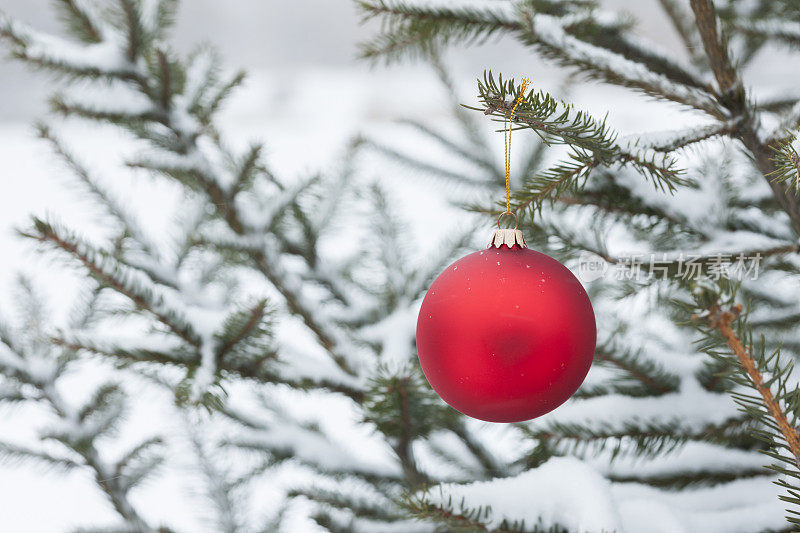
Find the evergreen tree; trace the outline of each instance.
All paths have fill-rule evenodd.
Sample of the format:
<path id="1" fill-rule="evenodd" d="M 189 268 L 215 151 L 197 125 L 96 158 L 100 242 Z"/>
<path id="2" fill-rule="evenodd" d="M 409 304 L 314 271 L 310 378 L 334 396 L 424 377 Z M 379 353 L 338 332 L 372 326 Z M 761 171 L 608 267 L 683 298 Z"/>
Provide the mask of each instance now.
<path id="1" fill-rule="evenodd" d="M 62 77 L 52 108 L 63 115 L 117 126 L 144 148 L 126 164 L 184 187 L 186 195 L 172 247 L 147 234 L 113 190 L 107 190 L 48 124 L 38 129 L 86 192 L 104 207 L 116 230 L 109 242 L 91 242 L 54 220 L 35 219 L 20 233 L 86 273 L 90 318 L 59 328 L 28 328 L 32 342 L 3 331 L 1 401 L 46 402 L 67 429 L 46 436 L 64 447 L 61 455 L 2 444 L 2 454 L 91 469 L 129 531 L 153 531 L 154 526 L 128 501 L 128 492 L 158 464 L 148 440 L 131 452 L 137 465 L 101 459 L 95 440 L 120 422 L 122 396 L 115 386 L 101 387 L 86 408 L 73 413 L 52 391 L 66 364 L 93 356 L 147 376 L 173 390 L 177 403 L 189 410 L 204 406 L 214 422 L 230 429 L 215 451 L 196 434 L 193 440 L 221 531 L 280 530 L 285 512 L 267 524 L 247 523 L 239 496 L 255 479 L 290 461 L 311 476 L 286 491 L 285 510 L 301 501 L 319 526 L 327 531 L 789 531 L 798 523 L 798 398 L 791 362 L 798 354 L 797 256 L 800 225 L 796 143 L 799 100 L 760 101 L 741 82 L 741 70 L 767 43 L 798 44 L 800 13 L 790 0 L 757 2 L 661 1 L 665 13 L 686 45 L 686 59 L 677 59 L 633 34 L 627 18 L 606 14 L 588 0 L 533 0 L 445 7 L 392 0 L 360 1 L 366 16 L 383 18 L 383 32 L 362 48 L 366 56 L 394 59 L 410 54 L 430 59 L 455 94 L 438 54 L 441 47 L 509 33 L 535 52 L 587 77 L 643 93 L 708 117 L 707 125 L 658 135 L 619 138 L 611 125 L 541 91 L 525 93 L 512 119 L 515 128 L 536 133 L 544 143 L 532 148 L 511 204 L 532 246 L 576 266 L 576 259 L 599 259 L 628 274 L 618 280 L 607 276 L 589 285 L 600 329 L 595 369 L 574 400 L 540 419 L 499 430 L 467 419 L 443 404 L 427 385 L 414 359 L 415 307 L 432 280 L 472 239 L 472 230 L 442 246 L 442 254 L 428 261 L 408 255 L 404 228 L 381 186 L 357 196 L 352 178 L 355 152 L 368 147 L 447 179 L 457 179 L 496 198 L 504 180 L 472 111 L 456 109 L 465 141 L 450 138 L 422 123 L 410 126 L 475 166 L 473 178 L 368 139 L 355 141 L 341 171 L 296 182 L 273 174 L 256 143 L 243 153 L 230 148 L 215 117 L 244 75 L 224 74 L 214 53 L 204 47 L 184 58 L 167 45 L 177 3 L 171 0 L 111 0 L 95 3 L 58 0 L 69 39 L 43 33 L 0 14 L 0 33 L 17 59 Z M 347 206 L 366 205 L 380 240 L 369 240 L 342 259 L 325 247 Z M 356 420 L 348 443 L 327 425 L 299 420 L 280 400 L 286 396 L 315 400 L 322 410 L 343 408 Z M 517 84 L 488 73 L 478 82 L 478 110 L 501 121 L 519 97 Z M 274 330 L 291 321 L 300 322 L 313 347 L 278 338 Z M 653 261 L 616 255 L 609 234 L 636 243 Z M 738 259 L 759 258 L 757 279 L 730 280 Z M 243 476 L 214 462 L 217 453 L 250 458 Z M 138 332 L 125 342 L 107 327 L 112 319 Z M 547 168 L 541 163 L 548 144 L 565 159 Z M 503 208 L 489 202 L 471 208 L 496 216 Z M 380 458 L 360 451 L 370 444 L 385 452 Z M 110 484 L 105 473 L 116 464 L 121 470 Z M 697 268 L 687 277 L 687 257 Z"/>
<path id="2" fill-rule="evenodd" d="M 433 5 L 387 0 L 359 2 L 365 17 L 382 19 L 382 34 L 361 46 L 364 57 L 392 61 L 408 56 L 427 58 L 448 84 L 440 56 L 443 46 L 482 43 L 490 36 L 511 35 L 534 52 L 585 78 L 620 86 L 707 117 L 700 127 L 620 138 L 607 123 L 537 90 L 525 93 L 511 120 L 514 128 L 533 133 L 563 158 L 545 166 L 539 149 L 526 159 L 512 194 L 512 211 L 523 221 L 531 246 L 579 267 L 582 261 L 606 263 L 619 277 L 608 276 L 590 285 L 600 331 L 594 371 L 573 402 L 542 418 L 518 426 L 530 441 L 528 453 L 516 463 L 532 470 L 517 476 L 482 484 L 450 485 L 412 497 L 410 509 L 420 517 L 435 518 L 451 529 L 532 530 L 563 527 L 570 530 L 758 531 L 792 529 L 797 523 L 797 382 L 792 377 L 792 361 L 798 354 L 798 314 L 794 287 L 785 300 L 774 287 L 796 285 L 798 241 L 798 167 L 794 132 L 800 124 L 797 98 L 770 102 L 754 96 L 741 82 L 741 72 L 765 46 L 796 46 L 790 34 L 800 27 L 795 2 L 661 1 L 664 14 L 686 46 L 681 54 L 671 54 L 633 34 L 627 18 L 602 11 L 595 2 L 563 1 Z M 472 161 L 468 182 L 488 197 L 499 198 L 504 175 L 493 164 L 469 117 L 464 117 L 463 144 L 415 124 L 420 133 Z M 580 494 L 582 484 L 564 480 L 576 466 L 555 456 L 576 456 L 596 467 L 611 484 L 562 506 L 536 502 L 538 484 Z M 478 103 L 465 106 L 504 122 L 520 96 L 516 83 L 487 73 L 477 84 Z M 377 144 L 378 152 L 440 177 L 458 179 L 452 170 L 429 164 L 418 156 Z M 617 517 L 580 512 L 578 503 L 610 496 L 616 498 Z M 775 493 L 768 480 L 782 486 L 789 526 L 766 503 Z M 504 203 L 471 205 L 471 209 L 496 216 L 504 211 Z M 614 255 L 615 239 L 642 251 L 638 256 Z M 646 504 L 638 498 L 657 490 L 666 503 Z M 772 458 L 771 475 L 752 454 L 760 451 Z M 692 498 L 702 511 L 680 507 L 684 497 Z M 646 507 L 645 523 L 670 524 L 648 530 L 639 519 Z M 756 260 L 759 275 L 742 275 Z M 734 504 L 727 496 L 735 491 L 744 496 Z M 734 412 L 729 396 L 742 408 Z"/>

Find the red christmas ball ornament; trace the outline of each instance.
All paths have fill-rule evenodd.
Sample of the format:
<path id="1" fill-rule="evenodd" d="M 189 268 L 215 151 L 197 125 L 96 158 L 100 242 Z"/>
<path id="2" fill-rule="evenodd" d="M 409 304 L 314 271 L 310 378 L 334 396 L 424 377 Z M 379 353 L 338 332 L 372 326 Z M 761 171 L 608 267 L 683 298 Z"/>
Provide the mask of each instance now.
<path id="1" fill-rule="evenodd" d="M 496 230 L 488 249 L 470 254 L 456 261 L 434 280 L 423 301 L 417 323 L 416 338 L 419 360 L 428 382 L 444 401 L 462 413 L 481 420 L 493 422 L 516 422 L 538 417 L 556 408 L 574 394 L 585 378 L 592 363 L 596 340 L 596 323 L 590 299 L 577 278 L 560 262 L 544 254 L 528 249 L 521 231 L 514 229 Z"/>

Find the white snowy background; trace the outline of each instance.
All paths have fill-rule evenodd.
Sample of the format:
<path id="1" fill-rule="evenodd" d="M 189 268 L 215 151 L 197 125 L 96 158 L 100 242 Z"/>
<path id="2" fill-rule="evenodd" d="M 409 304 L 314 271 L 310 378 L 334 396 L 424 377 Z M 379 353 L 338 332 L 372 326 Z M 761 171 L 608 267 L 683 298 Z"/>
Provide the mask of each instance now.
<path id="1" fill-rule="evenodd" d="M 185 51 L 201 40 L 219 47 L 229 67 L 245 67 L 251 75 L 226 108 L 222 123 L 229 140 L 243 146 L 253 138 L 266 140 L 268 162 L 278 175 L 300 177 L 337 165 L 349 139 L 360 132 L 423 154 L 431 148 L 394 124 L 397 118 L 418 118 L 447 127 L 449 110 L 444 92 L 432 71 L 423 65 L 370 66 L 355 60 L 357 42 L 376 28 L 359 26 L 357 14 L 349 0 L 297 0 L 290 2 L 184 0 L 179 16 L 175 46 Z M 47 79 L 6 61 L 0 64 L 0 314 L 12 308 L 14 279 L 18 272 L 29 274 L 47 298 L 56 322 L 63 318 L 75 296 L 79 277 L 61 264 L 34 252 L 32 245 L 15 236 L 14 229 L 25 225 L 31 215 L 56 214 L 59 220 L 91 237 L 104 234 L 96 224 L 95 209 L 70 186 L 64 169 L 34 135 L 31 123 L 46 112 Z M 65 474 L 5 463 L 0 466 L 0 532 L 61 532 L 78 526 L 110 522 L 114 514 L 87 474 Z M 71 121 L 57 127 L 70 146 L 89 159 L 90 167 L 124 193 L 144 224 L 155 232 L 169 224 L 179 190 L 154 180 L 135 180 L 119 166 L 126 141 L 111 130 Z M 443 191 L 430 181 L 375 155 L 361 159 L 360 179 L 380 179 L 393 192 L 425 249 L 438 228 L 452 226 L 454 211 L 444 208 Z M 450 50 L 445 58 L 457 81 L 462 101 L 474 101 L 474 80 L 486 68 L 517 76 L 531 76 L 535 86 L 557 93 L 566 81 L 561 72 L 531 56 L 510 39 L 478 48 Z M 193 460 L 188 451 L 170 458 L 166 470 L 135 495 L 138 506 L 156 523 L 162 519 L 181 531 L 206 531 Z M 624 135 L 679 127 L 692 118 L 622 90 L 585 85 L 568 96 L 582 107 L 598 115 L 608 114 L 610 123 Z M 134 380 L 127 384 L 137 404 L 126 423 L 122 441 L 158 433 L 179 439 L 186 432 L 167 392 Z M 789 57 L 773 51 L 756 61 L 757 68 L 746 73 L 748 83 L 770 94 L 793 88 Z M 656 0 L 618 0 L 602 2 L 611 8 L 623 8 L 636 14 L 641 32 L 666 47 L 677 48 L 677 41 L 662 21 Z M 19 442 L 33 437 L 38 415 L 32 410 L 0 407 L 0 436 Z M 46 0 L 2 0 L 1 9 L 47 31 L 56 27 Z M 91 368 L 72 384 L 79 399 L 89 380 L 102 379 L 105 370 Z M 267 485 L 256 495 L 264 500 L 259 512 L 268 513 L 276 492 Z M 273 478 L 274 487 L 289 481 L 295 473 L 287 468 Z M 584 469 L 565 460 L 561 473 Z M 313 530 L 310 525 L 298 521 L 291 531 Z M 502 138 L 497 136 L 497 157 L 502 158 Z M 363 435 L 349 435 L 356 445 Z"/>

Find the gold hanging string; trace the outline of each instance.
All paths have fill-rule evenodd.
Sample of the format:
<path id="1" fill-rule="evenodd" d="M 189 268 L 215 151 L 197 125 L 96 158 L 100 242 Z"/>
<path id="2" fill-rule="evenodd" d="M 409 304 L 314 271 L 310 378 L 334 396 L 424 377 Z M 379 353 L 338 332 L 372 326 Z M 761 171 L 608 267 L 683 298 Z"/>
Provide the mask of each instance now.
<path id="1" fill-rule="evenodd" d="M 516 109 L 523 99 L 526 91 L 531 82 L 528 78 L 523 78 L 520 87 L 518 95 L 510 113 L 504 113 L 504 133 L 505 155 L 505 174 L 506 196 L 506 214 L 511 214 L 510 205 L 510 191 L 511 139 L 511 133 L 513 126 L 513 117 Z"/>

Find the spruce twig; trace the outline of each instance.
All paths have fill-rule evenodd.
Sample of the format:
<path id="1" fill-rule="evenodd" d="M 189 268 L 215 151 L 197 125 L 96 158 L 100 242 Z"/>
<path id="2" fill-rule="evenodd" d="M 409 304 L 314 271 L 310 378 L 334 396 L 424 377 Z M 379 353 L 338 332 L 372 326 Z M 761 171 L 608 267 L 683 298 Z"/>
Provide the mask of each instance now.
<path id="1" fill-rule="evenodd" d="M 521 95 L 513 80 L 505 80 L 500 75 L 496 80 L 492 72 L 485 72 L 483 79 L 478 81 L 478 94 L 484 108 L 467 107 L 495 117 L 504 117 L 511 113 L 517 100 L 521 97 L 520 104 L 516 108 L 512 121 L 516 128 L 531 129 L 546 144 L 562 144 L 569 147 L 568 159 L 542 172 L 525 178 L 519 191 L 514 194 L 514 211 L 518 212 L 529 208 L 540 209 L 545 201 L 553 201 L 564 193 L 580 190 L 593 169 L 600 167 L 630 167 L 652 182 L 655 187 L 663 191 L 674 192 L 678 187 L 690 184 L 672 157 L 666 154 L 647 153 L 634 146 L 622 146 L 617 140 L 617 135 L 605 122 L 554 98 L 545 92 L 533 92 Z"/>
<path id="2" fill-rule="evenodd" d="M 728 311 L 713 305 L 709 310 L 709 326 L 718 331 L 737 358 L 755 388 L 761 396 L 764 405 L 778 427 L 795 459 L 796 464 L 800 469 L 800 438 L 796 429 L 790 423 L 780 403 L 776 398 L 768 382 L 761 373 L 748 347 L 744 346 L 732 325 L 744 308 L 741 304 L 735 304 Z"/>

